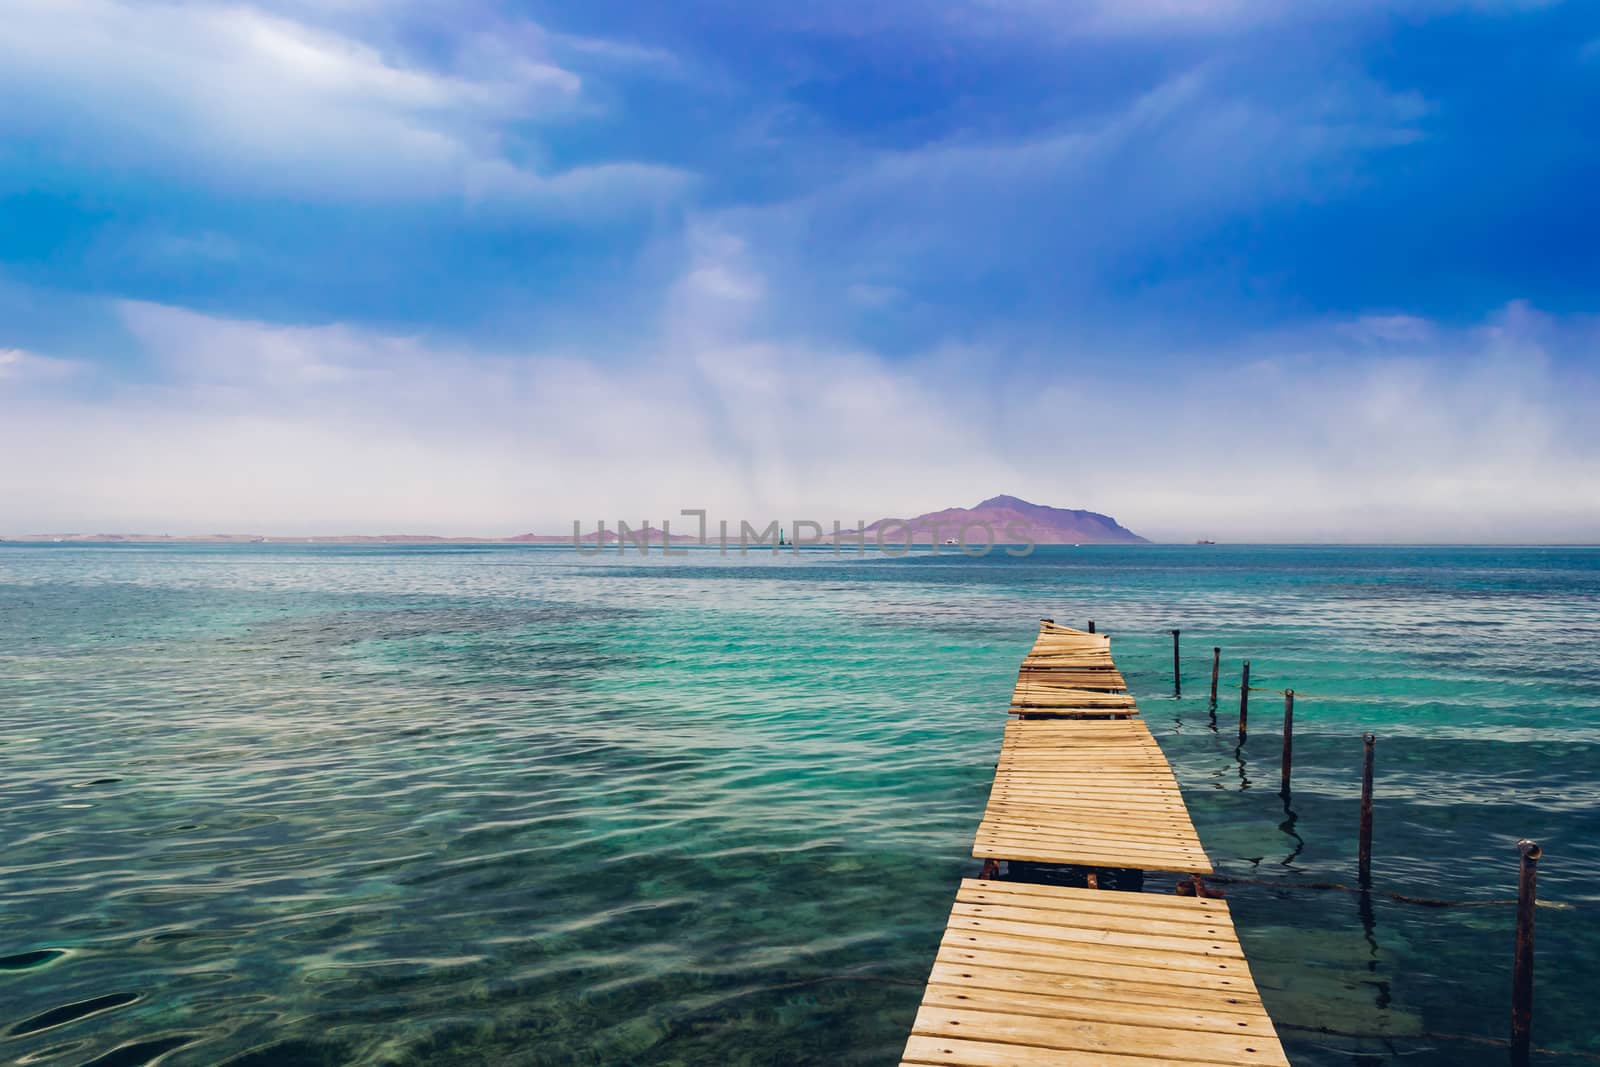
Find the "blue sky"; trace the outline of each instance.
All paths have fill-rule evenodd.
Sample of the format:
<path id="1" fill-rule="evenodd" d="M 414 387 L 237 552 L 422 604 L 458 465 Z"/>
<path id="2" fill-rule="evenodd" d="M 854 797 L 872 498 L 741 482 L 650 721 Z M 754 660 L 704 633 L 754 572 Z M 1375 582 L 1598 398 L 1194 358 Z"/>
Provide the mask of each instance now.
<path id="1" fill-rule="evenodd" d="M 1104 511 L 1156 539 L 1600 540 L 1600 211 L 1600 7 L 1574 2 L 1151 0 L 641 4 L 270 0 L 254 4 L 117 0 L 11 0 L 0 28 L 0 534 L 50 529 L 512 532 L 703 506 L 728 517 L 872 518 L 967 503 L 1001 492 Z"/>

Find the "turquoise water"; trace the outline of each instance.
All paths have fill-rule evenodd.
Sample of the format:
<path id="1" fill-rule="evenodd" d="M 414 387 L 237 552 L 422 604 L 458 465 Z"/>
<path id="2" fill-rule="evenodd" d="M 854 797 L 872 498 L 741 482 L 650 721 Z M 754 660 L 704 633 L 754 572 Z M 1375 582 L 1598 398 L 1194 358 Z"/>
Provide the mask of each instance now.
<path id="1" fill-rule="evenodd" d="M 882 1064 L 895 1062 L 921 992 L 986 797 L 1010 688 L 1041 617 L 1098 622 L 1174 765 L 1218 872 L 1265 880 L 1353 882 L 1361 731 L 1379 734 L 1374 880 L 1380 890 L 1480 900 L 1513 895 L 1520 835 L 1543 842 L 1542 896 L 1578 906 L 1539 911 L 1536 1042 L 1600 1055 L 1592 992 L 1600 962 L 1600 551 L 1587 549 L 1104 547 L 1042 549 L 1032 557 L 768 558 L 582 559 L 567 549 L 533 547 L 25 546 L 0 544 L 0 1059 L 33 1064 L 612 1064 Z M 1339 893 L 1235 885 L 1228 897 L 1264 996 L 1295 1064 L 1503 1064 L 1502 1049 L 1423 1034 L 1504 1037 L 1509 1014 L 1510 909 L 1432 909 Z M 1212 645 L 1223 646 L 1225 684 L 1249 657 L 1255 686 L 1298 689 L 1294 792 L 1278 793 L 1279 698 L 1254 694 L 1249 740 L 1237 744 L 1237 692 L 1224 691 L 1214 732 L 1207 699 Z M 1172 698 L 1170 627 L 1183 628 L 1183 699 Z"/>

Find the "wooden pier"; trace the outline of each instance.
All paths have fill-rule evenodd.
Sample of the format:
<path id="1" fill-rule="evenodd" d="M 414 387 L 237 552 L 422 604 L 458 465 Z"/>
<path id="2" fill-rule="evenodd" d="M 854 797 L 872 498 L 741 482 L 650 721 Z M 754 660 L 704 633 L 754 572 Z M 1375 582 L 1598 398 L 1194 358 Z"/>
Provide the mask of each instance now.
<path id="1" fill-rule="evenodd" d="M 1255 986 L 1222 899 L 1109 890 L 1142 887 L 1145 871 L 1191 875 L 1191 886 L 1212 870 L 1169 765 L 1114 666 L 1107 636 L 1057 626 L 1047 619 L 1019 672 L 990 799 L 978 832 L 973 855 L 984 860 L 983 877 L 963 880 L 902 1060 L 903 1064 L 984 1067 L 1083 1065 L 1150 1067 L 1155 1064 L 1288 1065 Z"/>

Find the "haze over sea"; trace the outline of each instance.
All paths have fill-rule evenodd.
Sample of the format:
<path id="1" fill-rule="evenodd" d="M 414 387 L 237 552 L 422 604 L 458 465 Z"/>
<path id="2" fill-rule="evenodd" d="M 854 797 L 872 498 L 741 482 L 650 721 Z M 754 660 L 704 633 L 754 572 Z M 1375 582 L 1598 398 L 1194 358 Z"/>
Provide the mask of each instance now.
<path id="1" fill-rule="evenodd" d="M 581 558 L 566 547 L 0 545 L 0 886 L 0 1060 L 34 1064 L 446 1064 L 892 1064 L 919 999 L 988 792 L 1011 684 L 1041 618 L 1098 623 L 1174 768 L 1218 872 L 1263 880 L 1353 882 L 1361 732 L 1378 733 L 1375 885 L 1415 896 L 1478 900 L 1513 896 L 1519 836 L 1542 841 L 1541 896 L 1578 906 L 1539 910 L 1536 1044 L 1600 1055 L 1591 988 L 1600 957 L 1600 550 L 1588 548 L 1043 547 L 1029 557 L 779 555 Z M 1291 1059 L 1298 1064 L 1502 1064 L 1504 1050 L 1440 1037 L 1375 1040 L 1302 1030 L 1504 1037 L 1509 1007 L 1511 909 L 1430 907 L 1244 884 L 1227 890 L 1240 936 Z M 1248 741 L 1237 744 L 1237 690 L 1224 690 L 1214 729 L 1207 702 L 1212 645 L 1223 647 L 1225 684 L 1251 659 L 1253 685 L 1298 690 L 1293 796 L 1278 794 L 1279 700 L 1255 693 Z M 1183 630 L 1183 698 L 1172 698 L 1169 627 Z"/>

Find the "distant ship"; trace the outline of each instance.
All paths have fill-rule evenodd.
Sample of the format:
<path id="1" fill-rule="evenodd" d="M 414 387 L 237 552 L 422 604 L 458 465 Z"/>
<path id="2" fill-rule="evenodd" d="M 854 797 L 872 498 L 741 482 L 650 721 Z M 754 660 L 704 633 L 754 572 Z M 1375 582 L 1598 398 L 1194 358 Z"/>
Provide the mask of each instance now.
<path id="1" fill-rule="evenodd" d="M 1218 543 L 1213 540 L 1204 539 L 1200 539 L 1195 542 L 1196 545 L 1214 545 Z"/>

